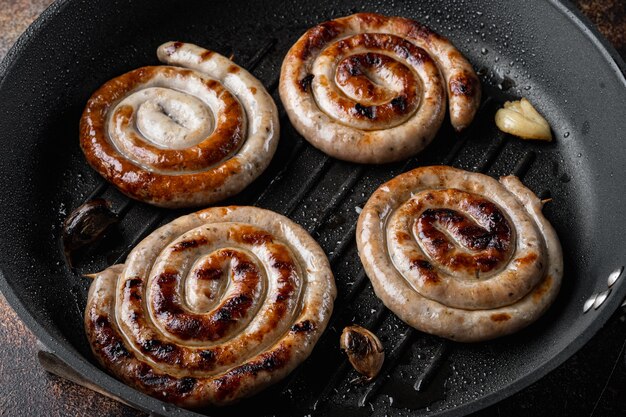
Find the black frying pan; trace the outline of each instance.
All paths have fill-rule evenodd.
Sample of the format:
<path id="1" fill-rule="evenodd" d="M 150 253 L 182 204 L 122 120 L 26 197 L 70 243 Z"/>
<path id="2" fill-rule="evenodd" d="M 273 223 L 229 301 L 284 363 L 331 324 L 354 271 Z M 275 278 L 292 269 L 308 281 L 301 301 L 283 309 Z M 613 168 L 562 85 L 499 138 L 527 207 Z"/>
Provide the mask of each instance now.
<path id="1" fill-rule="evenodd" d="M 78 147 L 78 119 L 89 95 L 106 80 L 139 66 L 156 64 L 155 47 L 167 40 L 190 41 L 229 55 L 252 71 L 276 94 L 277 77 L 284 53 L 305 29 L 323 20 L 364 10 L 416 18 L 451 38 L 477 68 L 483 79 L 486 101 L 470 132 L 457 137 L 447 123 L 427 151 L 407 162 L 377 167 L 367 167 L 331 160 L 301 140 L 282 113 L 282 136 L 278 152 L 269 170 L 246 191 L 227 203 L 254 204 L 284 213 L 312 231 L 331 258 L 340 295 L 331 325 L 309 360 L 281 384 L 234 407 L 205 411 L 211 415 L 250 413 L 264 415 L 324 414 L 329 415 L 458 415 L 482 408 L 514 393 L 550 372 L 589 340 L 615 310 L 626 294 L 625 277 L 608 289 L 607 277 L 624 266 L 626 249 L 621 233 L 626 223 L 626 184 L 621 180 L 626 168 L 625 126 L 626 84 L 622 72 L 624 64 L 572 10 L 558 2 L 470 1 L 345 1 L 293 2 L 270 0 L 249 3 L 242 0 L 181 2 L 145 0 L 90 1 L 60 0 L 47 10 L 20 39 L 0 67 L 0 136 L 4 152 L 0 165 L 3 243 L 0 288 L 23 320 L 50 350 L 84 377 L 140 409 L 166 415 L 195 415 L 136 392 L 96 367 L 83 331 L 82 318 L 88 282 L 77 274 L 101 269 L 125 255 L 129 245 L 176 214 L 129 201 L 107 185 L 87 165 Z M 466 345 L 447 342 L 410 330 L 378 302 L 360 268 L 353 238 L 356 210 L 379 184 L 409 168 L 440 162 L 497 176 L 514 172 L 540 196 L 554 198 L 544 211 L 559 233 L 564 248 L 566 267 L 563 288 L 555 304 L 540 321 L 516 335 L 486 343 Z M 99 244 L 81 254 L 74 273 L 65 266 L 58 244 L 60 226 L 67 212 L 95 194 L 112 200 L 123 217 L 122 224 Z M 373 385 L 355 386 L 349 382 L 355 377 L 336 347 L 342 326 L 355 321 L 376 329 L 389 353 L 383 375 Z M 493 113 L 504 98 L 526 95 L 548 117 L 557 140 L 551 144 L 524 142 L 498 133 L 493 124 Z M 417 379 L 424 379 L 425 392 L 418 393 L 412 388 Z"/>

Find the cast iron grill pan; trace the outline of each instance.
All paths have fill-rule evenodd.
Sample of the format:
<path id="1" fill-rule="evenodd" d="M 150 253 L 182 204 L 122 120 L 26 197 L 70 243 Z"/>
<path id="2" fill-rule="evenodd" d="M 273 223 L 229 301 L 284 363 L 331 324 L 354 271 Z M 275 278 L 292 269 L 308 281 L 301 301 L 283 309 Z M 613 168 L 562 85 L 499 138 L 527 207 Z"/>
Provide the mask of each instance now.
<path id="1" fill-rule="evenodd" d="M 78 120 L 89 95 L 106 80 L 137 67 L 156 64 L 155 47 L 168 40 L 190 41 L 230 56 L 264 82 L 279 106 L 281 126 L 280 146 L 268 170 L 241 194 L 223 204 L 252 204 L 285 214 L 309 230 L 330 257 L 339 293 L 331 323 L 310 358 L 281 383 L 233 407 L 204 410 L 208 415 L 393 415 L 457 415 L 477 410 L 523 388 L 557 366 L 591 338 L 624 298 L 626 287 L 619 279 L 603 304 L 583 315 L 583 303 L 592 295 L 607 290 L 607 275 L 623 266 L 626 249 L 620 233 L 626 219 L 622 211 L 626 187 L 618 178 L 626 167 L 626 152 L 621 144 L 626 128 L 619 110 L 626 108 L 626 84 L 617 64 L 575 13 L 553 1 L 522 8 L 515 2 L 393 2 L 323 1 L 313 4 L 273 1 L 255 2 L 253 7 L 243 1 L 215 2 L 88 1 L 68 0 L 55 3 L 18 42 L 0 69 L 0 135 L 5 155 L 0 161 L 4 213 L 0 219 L 5 241 L 0 259 L 2 291 L 28 325 L 53 352 L 99 386 L 140 409 L 163 415 L 196 415 L 136 392 L 98 369 L 85 337 L 82 320 L 89 282 L 79 274 L 97 271 L 123 260 L 132 247 L 155 228 L 188 211 L 163 210 L 127 199 L 89 168 L 78 146 Z M 379 184 L 414 167 L 441 163 L 495 176 L 517 174 L 538 196 L 554 199 L 543 210 L 559 234 L 564 250 L 566 267 L 563 288 L 554 306 L 535 324 L 517 334 L 491 342 L 468 345 L 449 342 L 412 330 L 387 310 L 375 296 L 356 254 L 354 231 L 359 209 Z M 450 38 L 474 65 L 483 81 L 484 100 L 472 128 L 457 136 L 447 121 L 426 151 L 402 163 L 368 166 L 335 161 L 313 148 L 291 127 L 277 96 L 279 68 L 287 49 L 308 28 L 319 22 L 358 11 L 372 11 L 417 19 Z M 78 254 L 75 271 L 66 267 L 58 244 L 61 222 L 72 209 L 94 196 L 110 200 L 123 221 L 99 243 Z M 338 349 L 339 335 L 345 324 L 361 323 L 378 334 L 386 348 L 387 358 L 380 377 L 369 385 L 354 383 L 357 376 Z M 504 100 L 524 95 L 548 117 L 557 140 L 551 143 L 524 142 L 499 133 L 493 122 L 494 113 Z"/>

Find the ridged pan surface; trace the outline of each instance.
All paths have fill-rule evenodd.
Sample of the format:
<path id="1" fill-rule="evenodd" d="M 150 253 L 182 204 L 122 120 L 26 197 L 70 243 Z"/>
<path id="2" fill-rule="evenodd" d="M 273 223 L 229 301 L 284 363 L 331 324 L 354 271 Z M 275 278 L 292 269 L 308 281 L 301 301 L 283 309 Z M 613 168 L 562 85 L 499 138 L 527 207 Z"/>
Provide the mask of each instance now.
<path id="1" fill-rule="evenodd" d="M 107 80 L 137 67 L 156 64 L 155 47 L 168 40 L 190 41 L 228 56 L 233 52 L 236 62 L 252 71 L 271 91 L 281 110 L 281 141 L 269 170 L 240 195 L 226 203 L 256 205 L 285 214 L 311 231 L 331 258 L 339 293 L 331 324 L 310 358 L 283 382 L 260 395 L 229 408 L 204 410 L 207 415 L 374 415 L 379 416 L 458 415 L 482 408 L 527 386 L 563 362 L 593 336 L 625 297 L 626 285 L 619 279 L 604 303 L 583 315 L 583 304 L 593 294 L 607 290 L 607 276 L 626 262 L 625 213 L 626 131 L 626 85 L 619 66 L 577 14 L 557 2 L 479 1 L 318 1 L 314 2 L 260 1 L 92 1 L 69 0 L 56 2 L 22 37 L 0 68 L 0 178 L 2 247 L 0 288 L 25 322 L 50 349 L 80 373 L 139 409 L 174 416 L 195 414 L 163 403 L 131 389 L 99 369 L 91 354 L 81 322 L 89 281 L 78 274 L 103 269 L 123 256 L 140 237 L 182 212 L 172 212 L 129 201 L 108 185 L 87 165 L 78 145 L 78 124 L 82 109 L 92 92 Z M 378 302 L 358 260 L 354 240 L 354 227 L 359 209 L 379 184 L 412 167 L 443 163 L 496 176 L 515 173 L 539 196 L 553 198 L 544 211 L 560 236 L 565 256 L 564 285 L 554 306 L 537 323 L 515 335 L 490 342 L 467 345 L 448 342 L 411 330 Z M 277 97 L 277 80 L 282 59 L 294 40 L 316 23 L 358 11 L 372 11 L 417 19 L 450 38 L 474 65 L 483 80 L 485 103 L 469 133 L 457 137 L 447 120 L 436 139 L 424 152 L 409 161 L 383 166 L 365 166 L 332 160 L 310 146 L 291 127 Z M 94 193 L 111 200 L 123 217 L 121 224 L 100 243 L 80 254 L 75 273 L 66 268 L 59 245 L 60 226 L 67 214 Z M 352 323 L 366 325 L 379 335 L 388 352 L 382 377 L 373 385 L 354 384 L 355 376 L 337 347 L 341 328 Z M 556 138 L 552 143 L 525 142 L 499 133 L 493 123 L 494 112 L 505 98 L 526 96 L 547 116 Z M 412 389 L 418 378 L 435 361 L 435 370 L 422 393 Z"/>

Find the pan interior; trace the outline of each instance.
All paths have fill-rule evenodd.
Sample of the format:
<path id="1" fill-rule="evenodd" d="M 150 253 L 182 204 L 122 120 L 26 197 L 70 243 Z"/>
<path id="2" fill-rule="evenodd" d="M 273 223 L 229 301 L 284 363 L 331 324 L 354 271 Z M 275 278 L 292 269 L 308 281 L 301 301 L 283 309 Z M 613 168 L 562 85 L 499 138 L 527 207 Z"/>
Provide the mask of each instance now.
<path id="1" fill-rule="evenodd" d="M 450 38 L 475 66 L 482 79 L 487 101 L 467 135 L 455 136 L 447 120 L 432 145 L 411 161 L 381 166 L 363 166 L 332 160 L 305 143 L 281 112 L 281 139 L 276 156 L 267 172 L 240 195 L 224 204 L 253 204 L 283 213 L 310 230 L 331 258 L 340 296 L 331 324 L 310 358 L 290 378 L 260 395 L 231 408 L 206 411 L 213 416 L 249 412 L 258 415 L 303 415 L 316 411 L 334 415 L 416 415 L 468 411 L 486 405 L 526 385 L 570 355 L 597 330 L 624 295 L 624 285 L 617 284 L 605 305 L 583 316 L 582 304 L 592 293 L 605 290 L 607 275 L 624 264 L 625 245 L 620 233 L 626 222 L 623 207 L 626 193 L 620 176 L 626 171 L 626 152 L 621 144 L 626 128 L 621 112 L 626 108 L 624 81 L 620 71 L 585 32 L 560 8 L 546 1 L 523 9 L 516 1 L 347 1 L 290 2 L 279 0 L 254 2 L 254 7 L 242 0 L 205 2 L 196 0 L 186 2 L 138 0 L 131 2 L 120 1 L 62 1 L 56 4 L 5 61 L 0 88 L 0 131 L 4 153 L 0 163 L 3 214 L 0 218 L 4 247 L 0 260 L 8 297 L 44 341 L 58 346 L 60 355 L 110 387 L 117 383 L 97 370 L 83 331 L 82 317 L 89 282 L 79 274 L 101 270 L 117 260 L 136 239 L 183 211 L 170 212 L 126 200 L 88 167 L 78 146 L 78 123 L 84 104 L 95 89 L 111 78 L 140 66 L 157 64 L 156 46 L 171 39 L 192 42 L 227 55 L 234 53 L 236 62 L 250 69 L 269 89 L 282 110 L 276 89 L 281 62 L 288 48 L 306 29 L 321 21 L 363 10 L 414 18 Z M 470 345 L 446 343 L 442 363 L 427 389 L 420 394 L 413 390 L 416 379 L 443 350 L 442 340 L 413 331 L 381 306 L 362 272 L 352 235 L 358 212 L 377 185 L 413 167 L 443 163 L 496 176 L 517 173 L 536 194 L 554 199 L 544 210 L 563 243 L 566 267 L 563 287 L 556 303 L 540 321 L 516 335 L 495 341 Z M 66 267 L 58 242 L 63 218 L 97 189 L 125 214 L 120 225 L 97 245 L 79 255 L 76 272 Z M 347 367 L 337 345 L 342 327 L 355 322 L 375 329 L 395 364 L 376 387 L 354 384 L 355 373 Z M 550 122 L 556 139 L 551 143 L 525 142 L 499 133 L 492 120 L 496 109 L 505 99 L 526 96 Z M 139 407 L 177 416 L 182 412 L 122 386 L 122 397 Z M 75 353 L 89 362 L 70 358 Z"/>

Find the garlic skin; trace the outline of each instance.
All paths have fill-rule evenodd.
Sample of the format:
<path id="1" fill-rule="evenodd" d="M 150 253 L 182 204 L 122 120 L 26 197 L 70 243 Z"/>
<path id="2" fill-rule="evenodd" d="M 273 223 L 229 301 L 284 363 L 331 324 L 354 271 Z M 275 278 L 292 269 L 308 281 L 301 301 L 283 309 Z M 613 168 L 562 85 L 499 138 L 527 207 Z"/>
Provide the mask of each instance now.
<path id="1" fill-rule="evenodd" d="M 354 369 L 365 377 L 365 381 L 371 381 L 379 372 L 383 364 L 385 355 L 383 346 L 378 337 L 368 330 L 358 325 L 352 325 L 344 328 L 340 340 L 340 348 L 347 354 L 348 358 Z"/>
<path id="2" fill-rule="evenodd" d="M 100 239 L 111 226 L 119 221 L 118 215 L 111 210 L 111 204 L 103 199 L 99 198 L 88 201 L 71 212 L 69 216 L 64 220 L 62 231 L 62 240 L 64 252 L 68 266 L 72 267 L 72 256 L 75 251 Z"/>
<path id="3" fill-rule="evenodd" d="M 495 122 L 498 128 L 502 131 L 519 137 L 525 139 L 552 141 L 552 135 L 549 124 L 545 119 L 532 105 L 527 99 L 523 98 L 519 101 L 505 102 L 504 107 L 497 111 L 495 117 Z"/>

